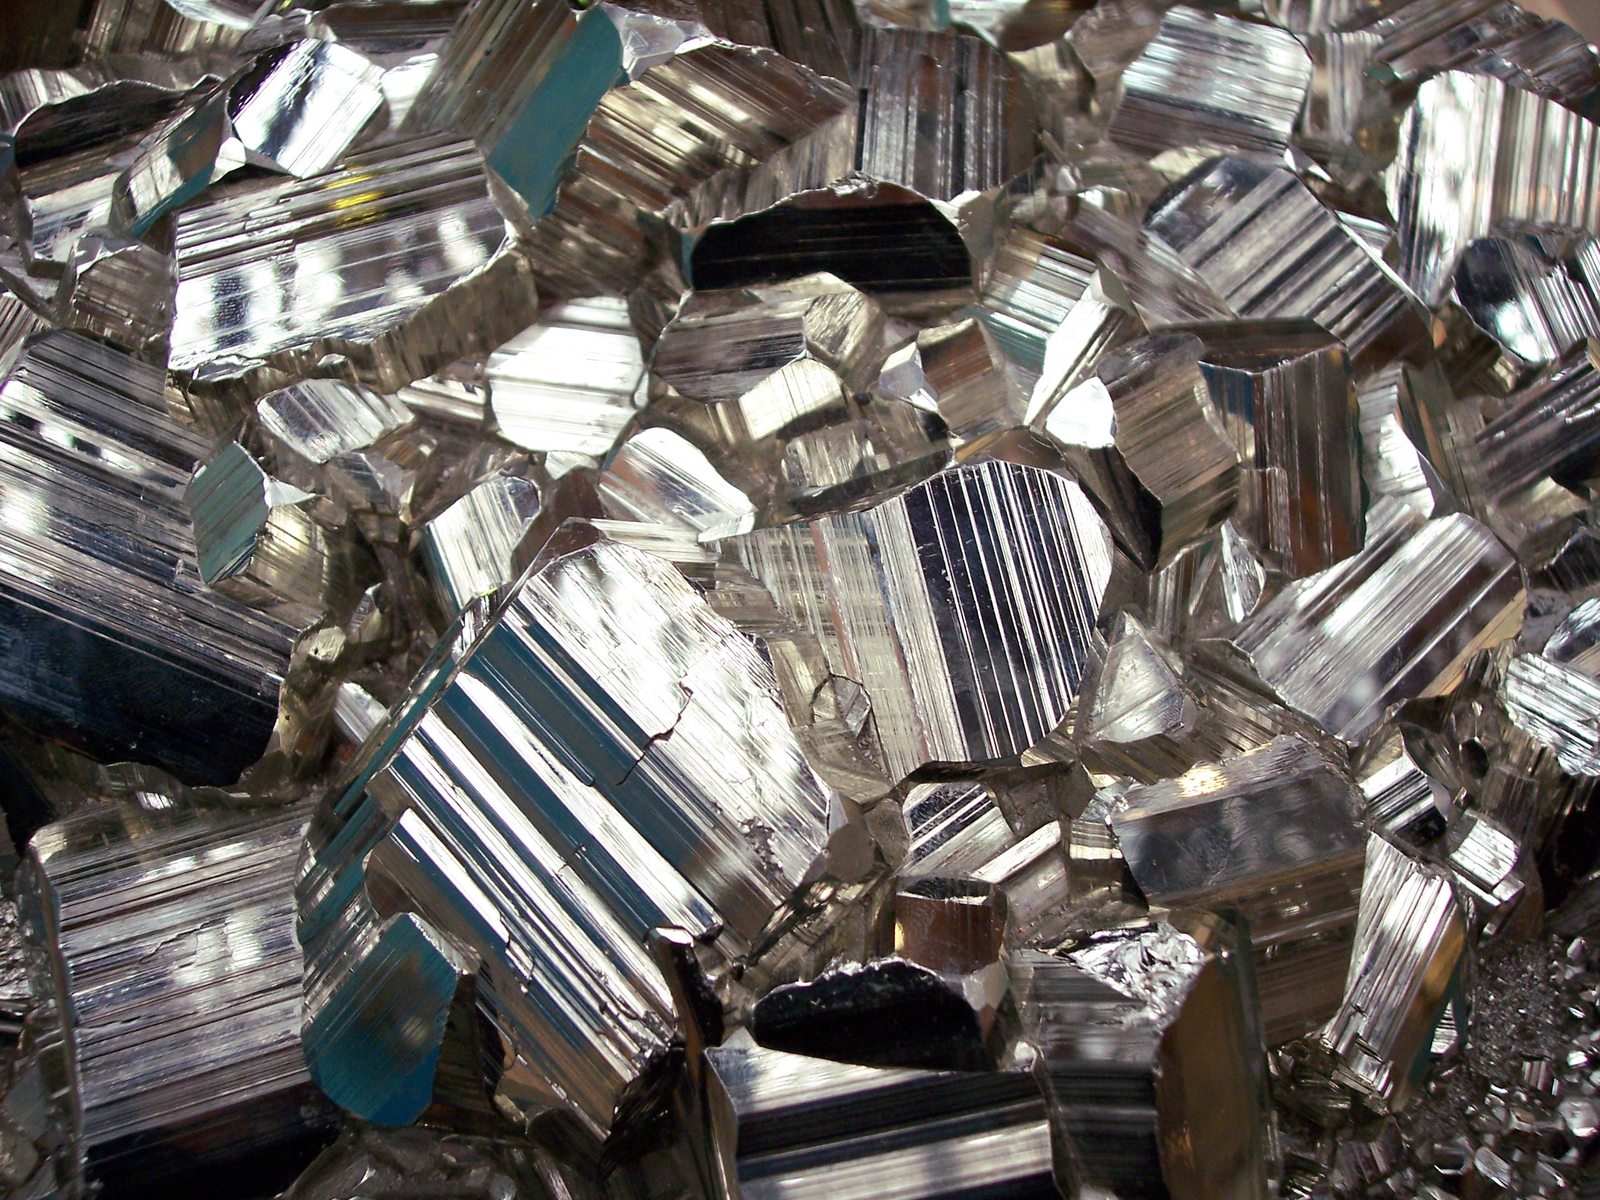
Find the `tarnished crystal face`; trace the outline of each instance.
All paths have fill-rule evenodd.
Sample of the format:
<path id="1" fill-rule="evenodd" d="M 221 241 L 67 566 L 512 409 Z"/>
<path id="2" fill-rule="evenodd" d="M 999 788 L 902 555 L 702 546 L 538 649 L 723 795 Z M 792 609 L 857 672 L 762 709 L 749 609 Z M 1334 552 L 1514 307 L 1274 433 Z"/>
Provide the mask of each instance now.
<path id="1" fill-rule="evenodd" d="M 7 6 L 0 71 L 0 1194 L 31 1200 L 273 1193 L 287 1200 L 1110 1200 L 1587 1196 L 1600 1142 L 1600 354 L 1597 36 L 1496 0 L 85 0 Z"/>

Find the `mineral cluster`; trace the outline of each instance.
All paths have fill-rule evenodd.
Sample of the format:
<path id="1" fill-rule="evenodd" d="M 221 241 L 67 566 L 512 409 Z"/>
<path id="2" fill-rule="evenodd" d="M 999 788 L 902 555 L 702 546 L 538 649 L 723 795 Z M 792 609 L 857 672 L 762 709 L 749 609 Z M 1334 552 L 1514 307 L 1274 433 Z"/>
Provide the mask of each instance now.
<path id="1" fill-rule="evenodd" d="M 31 1200 L 1487 1200 L 1600 1196 L 1600 54 L 1572 27 L 1490 0 L 0 0 L 0 1196 Z"/>

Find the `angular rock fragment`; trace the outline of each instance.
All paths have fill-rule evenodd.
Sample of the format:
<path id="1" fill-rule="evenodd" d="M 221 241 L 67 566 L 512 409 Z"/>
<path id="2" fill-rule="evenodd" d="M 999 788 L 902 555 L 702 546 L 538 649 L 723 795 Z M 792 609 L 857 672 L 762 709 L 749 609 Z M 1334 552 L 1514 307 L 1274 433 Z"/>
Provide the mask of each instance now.
<path id="1" fill-rule="evenodd" d="M 1313 1028 L 1332 1014 L 1348 964 L 1367 839 L 1360 823 L 1361 797 L 1351 783 L 1308 743 L 1287 737 L 1215 765 L 1202 763 L 1176 779 L 1128 789 L 1111 815 L 1111 826 L 1134 881 L 1148 902 L 1170 907 L 1235 907 L 1247 922 L 1260 987 L 1262 1020 L 1269 1044 L 1278 1044 Z"/>
<path id="2" fill-rule="evenodd" d="M 1472 481 L 1479 489 L 1478 500 L 1490 520 L 1516 547 L 1534 555 L 1563 533 L 1568 519 L 1583 508 L 1581 501 L 1561 483 L 1578 483 L 1594 470 L 1600 450 L 1600 371 L 1589 347 L 1600 344 L 1585 341 L 1506 398 L 1499 412 L 1480 429 L 1473 443 L 1479 460 Z"/>
<path id="3" fill-rule="evenodd" d="M 1016 838 L 991 787 L 974 782 L 919 783 L 908 790 L 902 807 L 910 841 L 901 871 L 907 876 L 953 876 L 973 874 L 979 867 L 1014 844 Z"/>
<path id="4" fill-rule="evenodd" d="M 1013 1021 L 1005 969 L 993 961 L 984 972 L 940 972 L 898 956 L 839 966 L 807 982 L 783 985 L 768 992 L 752 1009 L 750 1028 L 758 1043 L 770 1049 L 866 1066 L 903 1067 L 973 1071 L 999 1067 L 1009 1053 Z"/>
<path id="5" fill-rule="evenodd" d="M 1589 599 L 1576 606 L 1564 619 L 1545 645 L 1542 655 L 1551 661 L 1600 679 L 1600 599 Z"/>
<path id="6" fill-rule="evenodd" d="M 314 372 L 329 355 L 346 360 L 358 379 L 389 392 L 473 349 L 486 352 L 532 322 L 535 300 L 526 262 L 514 247 L 513 231 L 490 194 L 482 158 L 468 141 L 426 136 L 350 157 L 340 168 L 302 181 L 254 180 L 213 191 L 175 216 L 178 285 L 170 367 L 194 389 L 258 394 Z"/>
<path id="7" fill-rule="evenodd" d="M 321 466 L 336 460 L 342 455 L 369 447 L 409 425 L 413 418 L 410 410 L 393 397 L 387 397 L 366 388 L 336 380 L 314 379 L 295 384 L 264 396 L 255 407 L 260 426 L 285 448 L 310 464 Z"/>
<path id="8" fill-rule="evenodd" d="M 938 414 L 953 435 L 968 441 L 1019 426 L 1024 415 L 1020 392 L 1008 376 L 1005 359 L 984 323 L 970 318 L 958 323 L 922 330 L 913 341 L 888 356 L 879 375 L 876 391 Z"/>
<path id="9" fill-rule="evenodd" d="M 1166 14 L 1148 45 L 1122 74 L 1123 96 L 1111 118 L 1108 133 L 1113 140 L 1148 157 L 1180 146 L 1270 153 L 1285 150 L 1312 79 L 1312 65 L 1302 45 L 1282 29 L 1180 4 Z"/>
<path id="10" fill-rule="evenodd" d="M 1316 322 L 1344 343 L 1359 375 L 1379 363 L 1417 351 L 1429 343 L 1429 329 L 1417 300 L 1395 274 L 1289 170 L 1262 161 L 1229 156 L 1201 165 L 1154 205 L 1146 218 L 1146 228 L 1169 244 L 1241 317 L 1302 317 Z M 1286 243 L 1296 247 L 1293 254 L 1282 253 Z"/>
<path id="11" fill-rule="evenodd" d="M 768 588 L 780 608 L 821 640 L 833 674 L 858 682 L 870 699 L 873 721 L 892 779 L 930 762 L 995 762 L 1015 758 L 1061 723 L 1083 677 L 1093 625 L 1112 572 L 1109 536 L 1078 487 L 1064 478 L 1029 467 L 992 460 L 951 470 L 869 509 L 745 535 L 730 547 L 747 569 Z"/>
<path id="12" fill-rule="evenodd" d="M 842 1178 L 871 1179 L 873 1188 L 888 1200 L 912 1200 L 930 1193 L 958 1197 L 1003 1189 L 1006 1195 L 1044 1200 L 1059 1195 L 1052 1180 L 1052 1148 L 1044 1101 L 1032 1076 L 1024 1072 L 941 1072 L 849 1066 L 734 1043 L 706 1051 L 718 1193 L 722 1200 L 800 1200 L 837 1191 Z"/>
<path id="13" fill-rule="evenodd" d="M 1361 431 L 1362 475 L 1371 497 L 1394 496 L 1426 517 L 1441 516 L 1460 507 L 1430 456 L 1426 427 L 1428 416 L 1454 400 L 1447 381 L 1436 363 L 1422 369 L 1396 362 L 1367 377 L 1357 388 Z"/>
<path id="14" fill-rule="evenodd" d="M 1092 378 L 1058 398 L 1043 414 L 1043 429 L 1065 447 L 1068 462 L 1094 498 L 1125 551 L 1148 569 L 1166 562 L 1224 520 L 1235 506 L 1240 486 L 1239 455 L 1209 397 L 1200 364 L 1201 344 L 1186 334 L 1159 334 L 1134 341 L 1103 357 Z"/>
<path id="15" fill-rule="evenodd" d="M 1312 322 L 1282 320 L 1190 327 L 1204 345 L 1199 365 L 1209 392 L 1244 463 L 1244 482 L 1232 524 L 1262 550 L 1267 565 L 1297 578 L 1326 568 L 1358 551 L 1364 535 L 1357 405 L 1348 357 L 1339 342 Z"/>
<path id="16" fill-rule="evenodd" d="M 826 276 L 817 276 L 753 293 L 697 291 L 660 335 L 651 364 L 651 372 L 687 398 L 713 403 L 739 402 L 752 437 L 766 436 L 800 415 L 786 396 L 801 395 L 820 387 L 811 380 L 826 372 L 836 391 L 847 393 L 864 387 L 870 362 L 881 336 L 881 317 L 875 304 L 858 290 Z"/>
<path id="17" fill-rule="evenodd" d="M 339 618 L 353 607 L 358 594 L 367 583 L 349 540 L 319 524 L 311 510 L 314 496 L 270 477 L 238 443 L 231 442 L 197 470 L 184 495 L 192 516 L 197 564 L 205 584 L 255 608 L 271 609 L 281 604 L 306 610 L 308 624 L 328 612 Z"/>
<path id="18" fill-rule="evenodd" d="M 1204 1196 L 1267 1197 L 1272 1122 L 1248 940 L 1216 916 L 1173 913 L 1159 920 L 1098 934 L 1050 953 L 1028 950 L 1019 958 L 1025 1033 L 1037 1051 L 1054 1128 L 1080 1158 L 1083 1181 L 1127 1197 Z"/>
<path id="19" fill-rule="evenodd" d="M 1600 127 L 1553 101 L 1485 74 L 1451 71 L 1422 83 L 1400 126 L 1398 154 L 1384 176 L 1384 187 L 1400 233 L 1400 273 L 1428 304 L 1442 299 L 1459 258 L 1473 240 L 1489 235 L 1497 222 L 1509 220 L 1537 222 L 1600 233 L 1600 209 L 1595 201 L 1596 156 Z M 1479 135 L 1463 140 L 1462 129 L 1480 130 Z"/>
<path id="20" fill-rule="evenodd" d="M 1393 1108 L 1403 1107 L 1421 1080 L 1429 1059 L 1435 1031 L 1446 1005 L 1456 1000 L 1466 946 L 1466 928 L 1447 874 L 1415 860 L 1375 834 L 1368 843 L 1356 938 L 1344 1000 L 1319 1038 L 1340 1061 L 1338 1076 Z"/>
<path id="21" fill-rule="evenodd" d="M 351 774 L 320 814 L 299 891 L 306 973 L 308 1058 L 313 1074 L 337 1101 L 368 1114 L 400 1094 L 409 1116 L 385 1109 L 384 1121 L 408 1120 L 428 1102 L 427 1060 L 383 1052 L 358 1031 L 386 1027 L 383 993 L 366 990 L 386 970 L 372 941 L 385 915 L 412 914 L 456 952 L 510 1057 L 496 1085 L 505 1102 L 520 1108 L 557 1106 L 600 1134 L 667 1051 L 675 1016 L 669 989 L 644 942 L 657 926 L 684 930 L 708 965 L 729 964 L 789 918 L 791 895 L 825 870 L 830 829 L 851 836 L 836 798 L 807 767 L 779 706 L 770 666 L 675 570 L 646 554 L 601 540 L 561 555 L 523 581 L 492 611 L 471 605 L 421 679 L 366 745 Z M 448 1000 L 455 984 L 443 976 L 451 957 L 436 945 L 423 955 L 435 1003 Z"/>
<path id="22" fill-rule="evenodd" d="M 1542 899 L 1538 877 L 1515 838 L 1495 821 L 1476 812 L 1464 812 L 1449 831 L 1447 864 L 1455 880 L 1472 934 L 1481 937 L 1493 937 L 1515 924 L 1518 908 L 1533 908 Z"/>
<path id="23" fill-rule="evenodd" d="M 492 413 L 500 435 L 515 445 L 537 452 L 599 456 L 609 450 L 635 411 L 635 394 L 645 373 L 638 339 L 628 325 L 626 307 L 612 298 L 599 297 L 565 302 L 545 309 L 538 322 L 493 352 L 483 368 Z"/>
<path id="24" fill-rule="evenodd" d="M 577 144 L 571 166 L 552 190 L 512 179 L 539 221 L 529 246 L 543 291 L 567 297 L 630 290 L 652 260 L 644 226 L 646 218 L 666 219 L 683 229 L 764 209 L 796 192 L 824 187 L 851 170 L 856 122 L 854 95 L 841 81 L 820 74 L 769 51 L 690 37 L 674 50 L 652 55 L 637 75 L 605 93 Z M 562 162 L 536 143 L 535 160 L 545 172 Z M 605 11 L 596 11 L 578 24 L 611 28 Z M 572 101 L 556 90 L 549 101 L 562 109 Z"/>
<path id="25" fill-rule="evenodd" d="M 194 466 L 211 451 L 206 439 L 167 414 L 161 370 L 77 334 L 52 333 L 28 342 L 0 388 L 6 414 L 0 433 L 8 454 L 1 469 L 11 552 L 0 559 L 0 602 L 7 634 L 0 700 L 24 722 L 66 738 L 108 761 L 132 758 L 163 765 L 188 783 L 230 784 L 267 749 L 296 628 L 208 590 L 200 577 L 184 493 Z"/>
<path id="26" fill-rule="evenodd" d="M 599 494 L 610 516 L 647 523 L 681 524 L 713 538 L 747 532 L 755 519 L 751 500 L 718 473 L 702 451 L 669 429 L 653 428 L 640 430 L 624 440 L 611 455 L 599 482 Z"/>
<path id="27" fill-rule="evenodd" d="M 74 1148 L 93 1180 L 206 1191 L 247 1168 L 283 1184 L 318 1148 L 334 1117 L 307 1074 L 300 1042 L 300 954 L 295 940 L 292 883 L 308 813 L 303 806 L 248 814 L 141 810 L 131 805 L 105 805 L 84 810 L 37 833 L 29 852 L 21 898 L 30 936 L 44 949 L 49 975 L 42 982 L 67 1024 L 47 1053 L 58 1057 L 54 1068 L 70 1081 Z"/>
<path id="28" fill-rule="evenodd" d="M 1476 653 L 1515 636 L 1521 625 L 1526 597 L 1521 571 L 1507 549 L 1483 526 L 1460 513 L 1431 520 L 1387 497 L 1375 505 L 1369 517 L 1366 545 L 1359 554 L 1315 576 L 1290 584 L 1228 638 L 1279 700 L 1347 741 L 1358 742 L 1381 720 L 1385 707 L 1403 700 L 1448 694 L 1460 681 L 1467 662 Z"/>
<path id="29" fill-rule="evenodd" d="M 54 302 L 62 325 L 82 331 L 152 362 L 165 362 L 167 336 L 172 318 L 175 280 L 170 255 L 146 243 L 114 235 L 90 233 L 79 239 Z"/>

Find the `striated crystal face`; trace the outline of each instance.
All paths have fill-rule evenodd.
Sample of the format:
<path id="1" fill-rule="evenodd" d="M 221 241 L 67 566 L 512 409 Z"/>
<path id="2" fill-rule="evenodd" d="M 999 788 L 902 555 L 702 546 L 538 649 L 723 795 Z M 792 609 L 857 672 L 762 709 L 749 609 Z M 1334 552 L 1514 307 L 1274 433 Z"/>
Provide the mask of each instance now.
<path id="1" fill-rule="evenodd" d="M 442 951 L 393 948 L 394 936 L 368 933 L 384 915 L 416 914 L 411 940 L 443 939 L 478 966 L 479 999 L 518 1065 L 503 1081 L 513 1097 L 525 1088 L 603 1131 L 627 1089 L 667 1050 L 674 1009 L 665 981 L 644 948 L 645 936 L 658 926 L 682 929 L 725 965 L 749 950 L 823 867 L 833 797 L 805 763 L 777 705 L 770 674 L 753 648 L 669 567 L 645 553 L 601 541 L 526 576 L 497 606 L 470 608 L 411 695 L 368 739 L 354 777 L 323 809 L 301 884 L 301 938 L 308 954 L 306 1037 L 314 1076 L 344 1104 L 395 1124 L 394 1100 L 374 1112 L 373 1078 L 416 1080 L 399 1048 L 383 1062 L 366 1059 L 361 1035 Z M 391 969 L 401 975 L 388 994 L 370 991 L 369 974 Z M 401 1122 L 425 1109 L 432 1082 L 423 1078 L 419 1101 Z"/>
<path id="2" fill-rule="evenodd" d="M 1505 1200 L 1589 1195 L 1600 1148 L 1600 380 L 1595 154 L 1600 64 L 1588 0 L 1104 0 L 77 0 L 5 6 L 0 74 L 0 1195 L 24 1200 L 233 1195 L 252 1200 L 652 1200 Z"/>
<path id="3" fill-rule="evenodd" d="M 925 763 L 1014 760 L 1064 719 L 1083 676 L 1090 640 L 1111 574 L 1111 547 L 1105 528 L 1076 484 L 1056 474 L 993 460 L 949 471 L 873 508 L 803 524 L 758 531 L 733 540 L 732 551 L 792 619 L 803 624 L 821 642 L 832 673 L 856 681 L 866 693 L 888 773 L 897 780 Z"/>

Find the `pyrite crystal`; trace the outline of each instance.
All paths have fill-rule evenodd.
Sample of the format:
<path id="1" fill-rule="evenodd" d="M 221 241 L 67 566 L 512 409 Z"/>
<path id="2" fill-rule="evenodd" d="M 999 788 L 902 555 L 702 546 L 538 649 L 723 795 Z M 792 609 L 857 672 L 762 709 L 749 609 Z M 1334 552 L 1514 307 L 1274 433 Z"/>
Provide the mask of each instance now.
<path id="1" fill-rule="evenodd" d="M 1505 0 L 103 0 L 0 4 L 0 1195 L 26 1200 L 236 1196 L 244 1200 L 1493 1200 L 1596 1195 L 1600 1185 L 1600 55 L 1579 30 Z"/>

